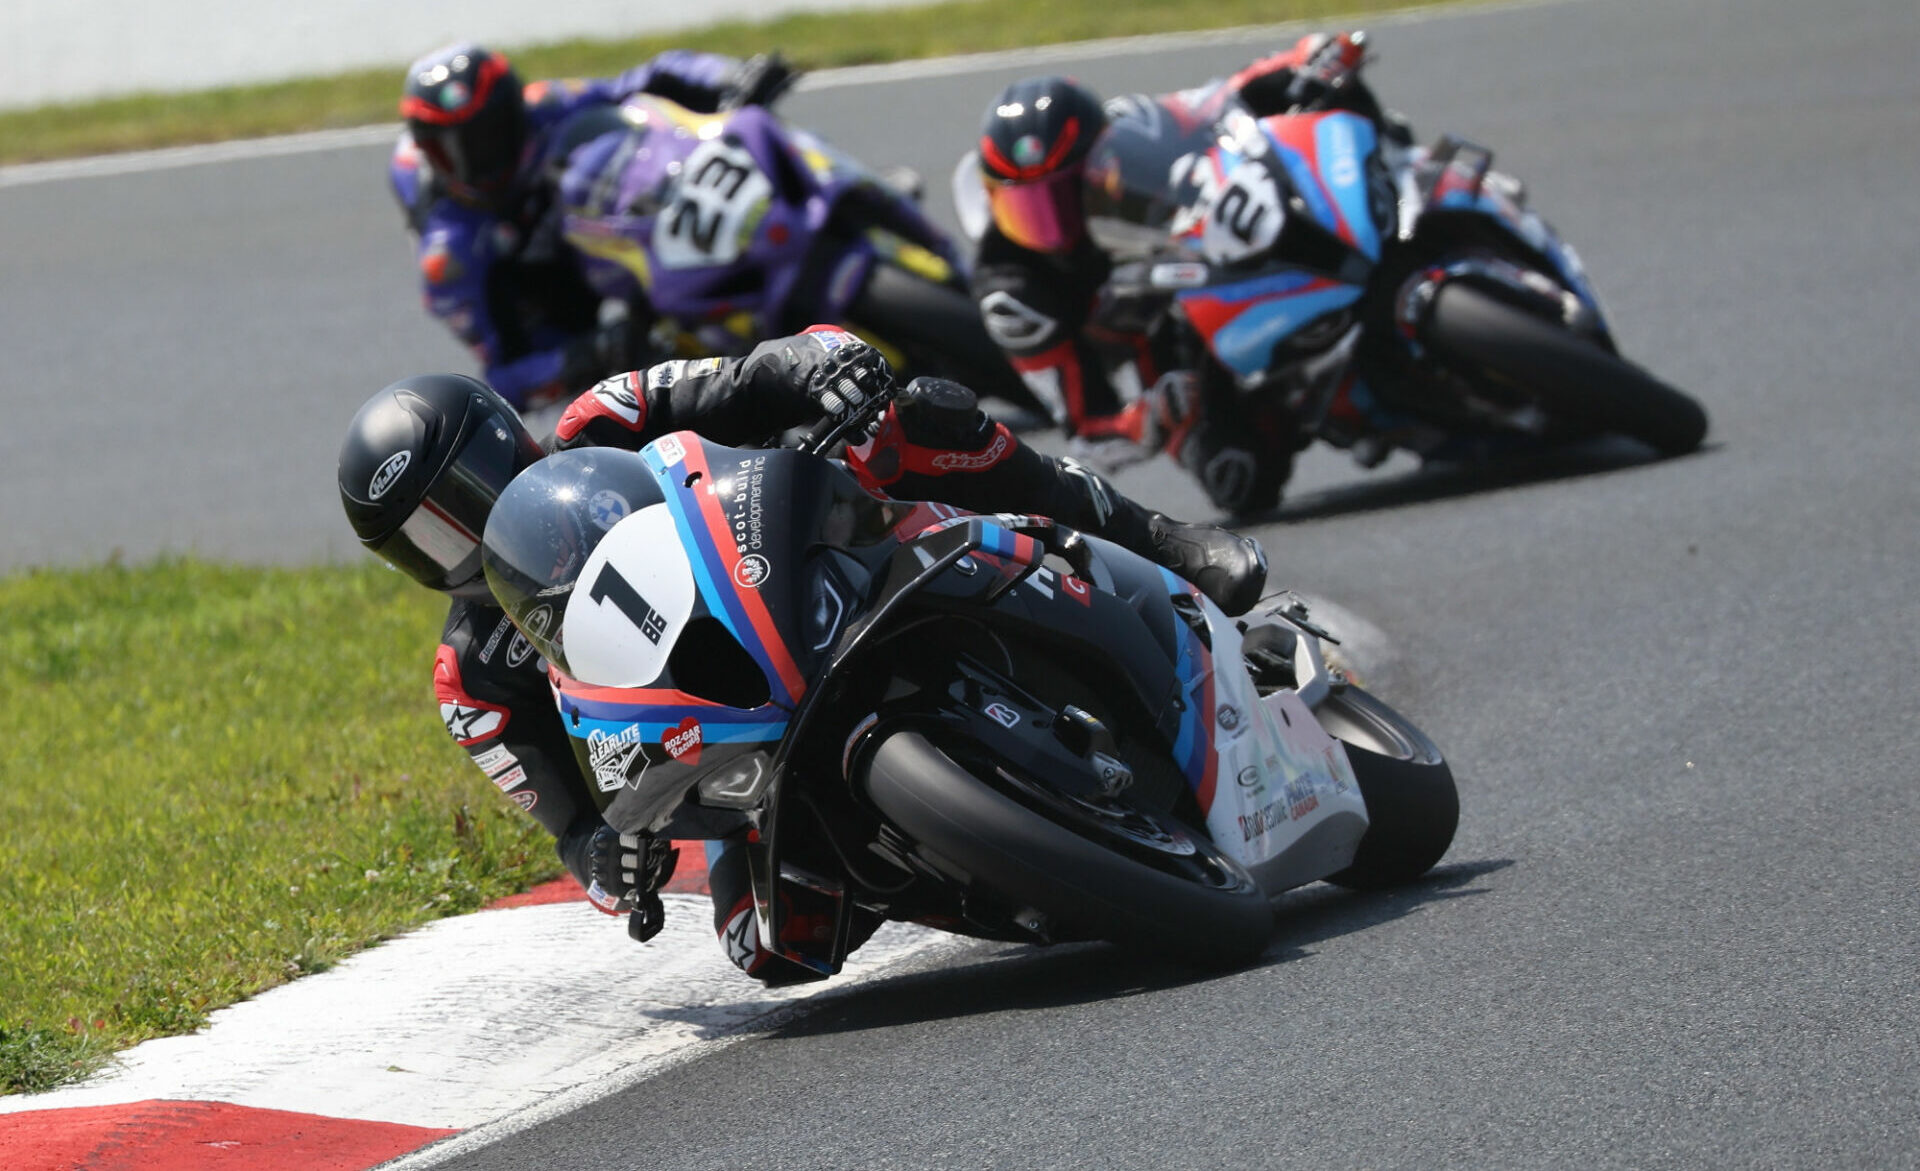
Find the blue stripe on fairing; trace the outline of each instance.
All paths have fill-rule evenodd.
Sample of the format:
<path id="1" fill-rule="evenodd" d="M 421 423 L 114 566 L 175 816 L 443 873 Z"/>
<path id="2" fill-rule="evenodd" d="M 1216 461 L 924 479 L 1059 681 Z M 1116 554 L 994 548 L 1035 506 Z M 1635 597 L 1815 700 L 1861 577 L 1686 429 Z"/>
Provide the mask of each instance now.
<path id="1" fill-rule="evenodd" d="M 1220 360 L 1241 377 L 1250 378 L 1262 374 L 1270 367 L 1274 347 L 1312 321 L 1352 304 L 1364 292 L 1359 286 L 1336 285 L 1311 292 L 1280 296 L 1251 305 L 1212 336 L 1211 346 Z"/>
<path id="2" fill-rule="evenodd" d="M 750 743 L 779 741 L 785 734 L 789 721 L 784 719 L 772 724 L 714 720 L 710 717 L 699 719 L 703 743 Z M 599 731 L 611 737 L 619 737 L 630 727 L 638 723 L 637 743 L 658 743 L 666 734 L 679 728 L 681 721 L 583 719 L 576 725 L 569 720 L 569 735 L 576 739 L 586 740 L 592 732 Z M 660 709 L 643 708 L 649 715 L 656 715 Z"/>
<path id="3" fill-rule="evenodd" d="M 1327 199 L 1318 181 L 1314 168 L 1303 155 L 1281 141 L 1267 130 L 1269 142 L 1288 174 L 1292 191 L 1304 201 L 1312 217 L 1329 231 L 1337 233 L 1339 229 L 1339 218 L 1333 206 Z"/>
<path id="4" fill-rule="evenodd" d="M 1334 113 L 1320 120 L 1315 126 L 1316 149 L 1321 163 L 1321 174 L 1352 234 L 1356 246 L 1371 260 L 1378 260 L 1382 241 L 1372 216 L 1368 194 L 1365 162 L 1375 147 L 1375 131 L 1366 118 L 1347 113 Z M 1337 182 L 1333 163 L 1344 154 L 1353 163 L 1346 182 Z M 1348 140 L 1342 151 L 1343 139 Z"/>
<path id="5" fill-rule="evenodd" d="M 1193 647 L 1197 637 L 1177 612 L 1172 615 L 1175 642 L 1178 648 L 1177 676 L 1180 681 L 1183 704 L 1179 733 L 1173 747 L 1173 754 L 1196 793 L 1204 777 L 1206 744 L 1199 730 L 1199 714 L 1192 696 L 1195 667 Z M 1166 569 L 1161 567 L 1162 579 L 1171 595 L 1179 596 L 1188 593 L 1188 582 Z"/>
<path id="6" fill-rule="evenodd" d="M 702 517 L 697 496 L 678 479 L 664 475 L 665 467 L 650 446 L 646 454 L 649 463 L 668 488 L 666 499 L 683 544 L 698 555 L 688 558 L 703 598 L 707 600 L 709 611 L 715 614 L 761 667 L 772 688 L 790 707 L 794 699 L 765 645 L 732 589 L 719 584 L 724 580 L 732 584 L 723 571 L 717 578 L 713 569 L 724 569 L 724 563 Z"/>

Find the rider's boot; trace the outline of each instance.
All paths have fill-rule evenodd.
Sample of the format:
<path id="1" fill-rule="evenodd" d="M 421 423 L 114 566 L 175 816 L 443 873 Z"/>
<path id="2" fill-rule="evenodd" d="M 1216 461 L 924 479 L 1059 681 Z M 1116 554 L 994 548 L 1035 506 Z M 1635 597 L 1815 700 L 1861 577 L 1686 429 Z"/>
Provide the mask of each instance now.
<path id="1" fill-rule="evenodd" d="M 1227 614 L 1236 616 L 1250 610 L 1263 594 L 1269 565 L 1259 541 L 1218 526 L 1185 522 L 1148 509 L 1119 492 L 1092 468 L 1070 458 L 1054 461 L 1059 488 L 1053 493 L 1053 516 L 1061 522 L 1112 541 L 1149 558 L 1192 583 Z"/>

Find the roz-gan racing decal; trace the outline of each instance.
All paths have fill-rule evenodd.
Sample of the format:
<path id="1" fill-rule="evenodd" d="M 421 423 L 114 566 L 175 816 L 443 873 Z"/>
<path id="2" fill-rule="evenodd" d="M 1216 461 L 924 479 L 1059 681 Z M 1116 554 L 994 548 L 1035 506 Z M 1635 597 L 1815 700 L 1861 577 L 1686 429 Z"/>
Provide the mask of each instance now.
<path id="1" fill-rule="evenodd" d="M 698 764 L 703 745 L 702 725 L 690 716 L 685 718 L 662 738 L 662 745 L 670 757 L 683 764 L 693 766 Z"/>
<path id="2" fill-rule="evenodd" d="M 1018 725 L 1020 718 L 1016 711 L 1004 704 L 996 702 L 988 705 L 984 710 L 985 714 L 1003 726 L 1011 729 Z"/>

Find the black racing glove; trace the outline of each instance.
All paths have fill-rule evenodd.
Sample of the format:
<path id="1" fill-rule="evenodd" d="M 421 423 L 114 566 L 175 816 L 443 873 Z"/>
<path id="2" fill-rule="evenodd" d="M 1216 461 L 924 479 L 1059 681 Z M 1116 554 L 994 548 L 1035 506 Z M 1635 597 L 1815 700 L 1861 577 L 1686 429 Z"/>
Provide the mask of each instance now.
<path id="1" fill-rule="evenodd" d="M 589 899 L 609 915 L 629 911 L 629 932 L 642 942 L 658 933 L 664 921 L 664 910 L 657 892 L 671 878 L 677 863 L 678 851 L 669 842 L 647 834 L 622 834 L 604 822 L 586 832 L 569 832 L 560 845 L 561 858 L 587 891 Z"/>
<path id="2" fill-rule="evenodd" d="M 799 74 L 777 51 L 753 56 L 742 62 L 728 84 L 720 102 L 720 109 L 724 111 L 749 106 L 769 107 L 797 81 Z"/>
<path id="3" fill-rule="evenodd" d="M 791 372 L 799 387 L 822 414 L 838 421 L 857 416 L 869 408 L 875 396 L 883 396 L 892 388 L 894 377 L 890 365 L 877 349 L 843 329 L 814 329 L 797 338 L 796 363 Z"/>

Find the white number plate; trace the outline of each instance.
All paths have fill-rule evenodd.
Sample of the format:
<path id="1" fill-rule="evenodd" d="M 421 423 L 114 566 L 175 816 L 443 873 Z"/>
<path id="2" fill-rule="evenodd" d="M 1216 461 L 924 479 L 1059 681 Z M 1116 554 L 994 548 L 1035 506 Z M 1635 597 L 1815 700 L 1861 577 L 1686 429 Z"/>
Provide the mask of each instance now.
<path id="1" fill-rule="evenodd" d="M 701 143 L 684 162 L 675 196 L 659 215 L 654 234 L 654 250 L 659 266 L 670 269 L 725 265 L 737 260 L 766 210 L 773 186 L 748 151 L 716 139 Z"/>

